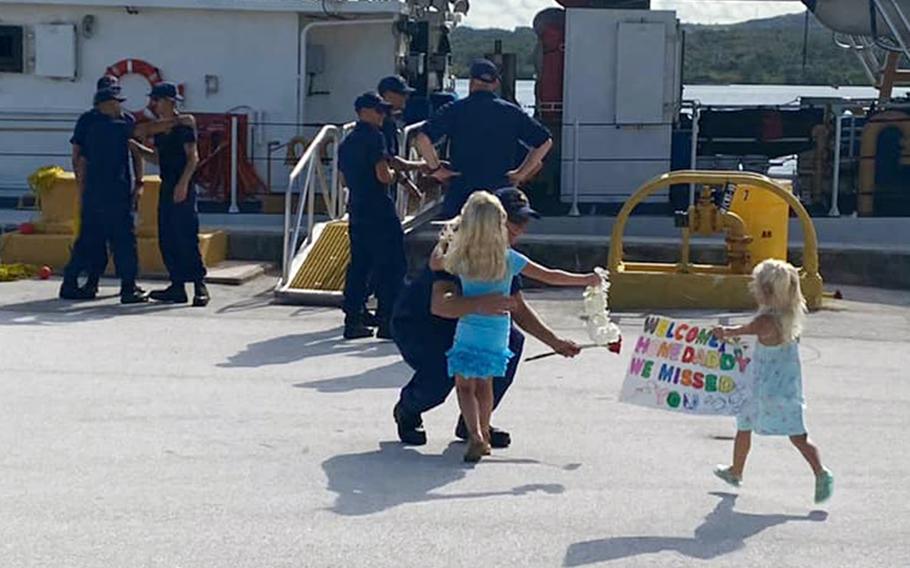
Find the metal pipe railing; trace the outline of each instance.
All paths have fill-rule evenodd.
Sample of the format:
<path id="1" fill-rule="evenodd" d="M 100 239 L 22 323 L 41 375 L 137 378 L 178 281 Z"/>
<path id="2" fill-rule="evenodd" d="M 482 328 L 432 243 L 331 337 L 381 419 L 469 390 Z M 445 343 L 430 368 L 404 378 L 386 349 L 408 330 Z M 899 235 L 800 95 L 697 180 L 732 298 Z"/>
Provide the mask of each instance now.
<path id="1" fill-rule="evenodd" d="M 399 156 L 407 161 L 412 158 L 413 140 L 413 136 L 417 132 L 425 125 L 426 121 L 422 121 L 413 124 L 407 125 L 402 130 L 399 137 Z M 403 220 L 407 217 L 410 201 L 410 192 L 399 183 L 396 186 L 396 205 L 399 218 Z M 426 203 L 422 202 L 419 207 L 423 207 Z"/>
<path id="2" fill-rule="evenodd" d="M 291 264 L 296 253 L 303 220 L 304 207 L 308 210 L 306 239 L 311 239 L 315 213 L 314 209 L 315 203 L 312 186 L 316 160 L 320 159 L 319 151 L 326 142 L 332 140 L 334 148 L 333 155 L 332 179 L 329 189 L 332 194 L 330 201 L 336 204 L 340 202 L 340 177 L 337 173 L 337 149 L 345 129 L 332 125 L 324 125 L 306 149 L 289 174 L 285 202 L 282 265 L 282 276 L 279 286 L 283 285 L 289 281 Z M 294 226 L 292 231 L 291 220 L 295 185 L 305 168 L 306 172 L 303 185 L 297 189 L 298 199 Z M 329 210 L 329 215 L 334 218 L 339 216 L 339 212 Z"/>

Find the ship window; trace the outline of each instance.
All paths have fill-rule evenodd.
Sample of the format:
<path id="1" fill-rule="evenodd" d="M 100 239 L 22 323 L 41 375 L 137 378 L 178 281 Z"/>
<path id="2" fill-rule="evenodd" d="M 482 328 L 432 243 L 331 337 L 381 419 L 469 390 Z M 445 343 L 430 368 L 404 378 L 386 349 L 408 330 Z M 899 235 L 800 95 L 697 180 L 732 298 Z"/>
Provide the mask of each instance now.
<path id="1" fill-rule="evenodd" d="M 24 71 L 23 64 L 23 28 L 18 26 L 0 26 L 0 72 L 17 73 L 21 73 Z"/>

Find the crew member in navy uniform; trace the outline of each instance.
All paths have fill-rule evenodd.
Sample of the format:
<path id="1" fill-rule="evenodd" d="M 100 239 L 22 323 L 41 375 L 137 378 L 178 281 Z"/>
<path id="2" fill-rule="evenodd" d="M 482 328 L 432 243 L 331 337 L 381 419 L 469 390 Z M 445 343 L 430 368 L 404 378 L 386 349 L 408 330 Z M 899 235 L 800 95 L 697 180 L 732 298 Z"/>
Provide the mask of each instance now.
<path id="1" fill-rule="evenodd" d="M 122 109 L 123 98 L 118 85 L 109 78 L 102 78 L 99 82 L 100 89 L 94 95 L 94 111 L 78 122 L 71 141 L 78 150 L 74 165 L 80 191 L 81 208 L 80 231 L 72 250 L 70 260 L 65 268 L 60 293 L 62 299 L 87 299 L 95 297 L 97 290 L 97 278 L 91 279 L 93 274 L 99 276 L 105 268 L 108 243 L 113 250 L 116 269 L 121 282 L 121 303 L 130 304 L 147 302 L 149 296 L 136 285 L 138 263 L 133 212 L 142 189 L 142 159 L 130 149 L 131 136 L 147 136 L 171 128 L 179 119 L 153 121 L 137 126 L 132 115 Z M 87 271 L 91 277 L 89 283 L 81 289 L 78 285 L 78 277 Z"/>
<path id="2" fill-rule="evenodd" d="M 447 219 L 456 216 L 472 192 L 478 189 L 493 190 L 504 187 L 523 185 L 537 171 L 552 146 L 551 136 L 547 129 L 517 106 L 497 96 L 496 91 L 500 84 L 500 75 L 494 63 L 484 59 L 473 61 L 470 70 L 470 96 L 446 105 L 427 121 L 417 139 L 417 147 L 435 178 L 441 181 L 452 179 L 444 200 L 441 217 Z M 439 143 L 444 137 L 448 139 L 452 171 L 440 163 L 434 144 Z M 522 161 L 519 151 L 520 144 L 530 150 Z"/>
<path id="3" fill-rule="evenodd" d="M 378 83 L 377 91 L 384 101 L 390 105 L 390 111 L 383 120 L 382 130 L 390 166 L 396 174 L 396 179 L 410 171 L 427 171 L 426 164 L 422 159 L 418 161 L 405 159 L 400 156 L 400 132 L 403 125 L 402 115 L 410 96 L 415 91 L 400 75 L 392 75 L 384 78 Z M 379 318 L 364 306 L 363 317 L 363 324 L 368 327 L 379 327 Z M 393 182 L 389 188 L 390 194 L 393 202 L 397 202 L 397 184 Z M 375 293 L 375 287 L 371 273 L 368 287 L 367 298 Z"/>
<path id="4" fill-rule="evenodd" d="M 171 303 L 187 303 L 186 283 L 194 284 L 193 306 L 202 307 L 208 304 L 210 297 L 204 282 L 206 271 L 199 249 L 198 235 L 199 225 L 193 176 L 199 161 L 194 125 L 177 123 L 171 130 L 154 135 L 154 150 L 134 141 L 133 144 L 143 158 L 158 164 L 161 178 L 158 211 L 159 248 L 172 284 L 166 289 L 154 291 L 150 294 L 152 300 Z M 160 119 L 171 119 L 179 116 L 192 120 L 191 115 L 178 113 L 177 106 L 184 99 L 174 83 L 159 83 L 153 87 L 149 96 L 152 110 Z"/>
<path id="5" fill-rule="evenodd" d="M 84 271 L 87 276 L 86 283 L 82 286 L 69 286 L 61 289 L 61 297 L 65 299 L 80 300 L 94 299 L 97 295 L 100 279 L 106 268 L 108 261 L 107 247 L 102 243 L 96 250 L 92 252 L 92 260 L 88 261 Z M 84 175 L 85 165 L 82 147 L 85 143 L 85 136 L 92 123 L 96 120 L 104 116 L 98 109 L 98 105 L 94 104 L 92 108 L 81 115 L 78 119 L 70 141 L 72 148 L 72 165 L 80 198 L 84 190 Z M 96 91 L 111 89 L 119 93 L 121 89 L 117 78 L 106 74 L 96 82 Z"/>
<path id="6" fill-rule="evenodd" d="M 400 75 L 392 75 L 384 78 L 378 83 L 377 92 L 391 107 L 391 111 L 386 117 L 381 128 L 386 141 L 386 145 L 389 156 L 399 156 L 399 131 L 403 125 L 402 116 L 410 95 L 415 91 Z"/>
<path id="7" fill-rule="evenodd" d="M 379 326 L 377 337 L 391 339 L 390 320 L 393 306 L 403 281 L 406 268 L 402 227 L 389 193 L 389 186 L 394 180 L 381 127 L 391 107 L 376 92 L 368 92 L 358 97 L 354 103 L 359 121 L 339 147 L 339 166 L 349 190 L 349 229 L 351 257 L 344 290 L 345 338 L 353 339 L 373 336 L 373 332 L 363 323 L 363 309 L 368 289 L 368 281 L 372 273 L 377 298 Z"/>
<path id="8" fill-rule="evenodd" d="M 521 293 L 520 276 L 512 281 L 512 298 L 495 295 L 466 298 L 460 296 L 458 278 L 444 272 L 433 272 L 428 265 L 419 277 L 405 286 L 396 304 L 392 324 L 394 339 L 404 359 L 415 371 L 412 378 L 402 390 L 393 412 L 400 440 L 405 444 L 420 445 L 427 443 L 421 414 L 442 404 L 454 387 L 454 380 L 448 373 L 446 352 L 452 347 L 458 318 L 471 313 L 494 314 L 511 311 L 513 323 L 508 347 L 515 355 L 510 362 L 506 376 L 493 378 L 494 404 L 498 405 L 512 382 L 522 355 L 524 337 L 516 325 L 565 357 L 575 357 L 581 349 L 572 341 L 558 337 L 525 301 Z M 496 193 L 507 213 L 509 237 L 513 244 L 525 231 L 530 219 L 539 216 L 531 207 L 525 194 L 516 188 L 503 188 Z M 511 440 L 509 432 L 492 428 L 491 445 L 497 448 L 509 447 Z M 462 440 L 468 440 L 468 430 L 460 418 L 454 434 Z"/>
<path id="9" fill-rule="evenodd" d="M 133 210 L 141 184 L 141 163 L 131 159 L 129 140 L 134 132 L 135 123 L 132 116 L 123 112 L 121 106 L 122 98 L 118 89 L 109 87 L 98 91 L 93 100 L 100 115 L 85 125 L 84 132 L 74 133 L 74 138 L 79 145 L 83 163 L 79 177 L 83 179 L 82 206 L 80 233 L 73 247 L 70 261 L 64 270 L 64 276 L 60 296 L 67 299 L 78 294 L 77 277 L 86 269 L 97 268 L 98 251 L 109 243 L 113 251 L 117 273 L 121 281 L 121 303 L 126 304 L 148 302 L 147 294 L 136 286 L 138 266 Z"/>

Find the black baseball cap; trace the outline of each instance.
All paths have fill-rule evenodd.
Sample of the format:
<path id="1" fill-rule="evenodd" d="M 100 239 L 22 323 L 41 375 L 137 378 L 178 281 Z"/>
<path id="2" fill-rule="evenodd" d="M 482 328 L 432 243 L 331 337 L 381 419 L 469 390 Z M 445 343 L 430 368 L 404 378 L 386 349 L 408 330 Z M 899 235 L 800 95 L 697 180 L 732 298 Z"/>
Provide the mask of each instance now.
<path id="1" fill-rule="evenodd" d="M 520 189 L 513 187 L 506 187 L 496 191 L 495 194 L 500 201 L 507 214 L 509 221 L 516 223 L 524 223 L 531 219 L 538 219 L 542 216 L 531 207 L 529 200 L 525 193 Z"/>
<path id="2" fill-rule="evenodd" d="M 119 91 L 121 87 L 120 87 L 118 78 L 114 76 L 110 75 L 105 75 L 98 79 L 96 86 L 96 90 L 100 91 L 104 89 L 115 89 Z"/>
<path id="3" fill-rule="evenodd" d="M 122 102 L 127 99 L 121 96 L 119 88 L 106 88 L 98 90 L 95 94 L 93 101 L 95 105 L 114 100 Z"/>
<path id="4" fill-rule="evenodd" d="M 396 75 L 392 75 L 384 78 L 379 82 L 377 89 L 378 93 L 381 95 L 387 92 L 391 92 L 403 95 L 407 95 L 415 92 L 415 89 L 409 86 L 403 77 Z"/>
<path id="5" fill-rule="evenodd" d="M 174 83 L 168 82 L 163 82 L 154 85 L 148 95 L 149 97 L 161 99 L 169 99 L 177 101 L 183 101 L 184 97 L 180 93 L 178 86 Z"/>
<path id="6" fill-rule="evenodd" d="M 486 59 L 481 58 L 473 61 L 470 68 L 470 78 L 487 83 L 494 83 L 500 79 L 500 74 L 498 69 L 494 63 Z"/>
<path id="7" fill-rule="evenodd" d="M 358 112 L 364 109 L 373 109 L 388 113 L 392 107 L 389 103 L 385 102 L 378 93 L 372 91 L 361 94 L 355 101 L 354 105 L 357 112 Z"/>

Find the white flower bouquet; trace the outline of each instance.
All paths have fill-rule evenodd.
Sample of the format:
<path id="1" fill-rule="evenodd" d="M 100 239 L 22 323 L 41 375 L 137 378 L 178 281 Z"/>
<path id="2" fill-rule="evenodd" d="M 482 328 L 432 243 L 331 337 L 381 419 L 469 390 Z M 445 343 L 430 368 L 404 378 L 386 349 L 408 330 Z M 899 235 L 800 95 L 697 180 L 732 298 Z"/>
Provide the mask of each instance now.
<path id="1" fill-rule="evenodd" d="M 601 278 L 601 284 L 597 286 L 588 286 L 583 293 L 583 314 L 582 319 L 586 320 L 586 326 L 589 337 L 593 343 L 582 345 L 580 349 L 585 349 L 597 347 L 605 347 L 614 353 L 619 353 L 621 349 L 622 338 L 620 328 L 610 320 L 609 313 L 608 295 L 610 286 L 608 272 L 604 269 L 599 267 L 594 270 Z M 526 361 L 532 361 L 555 355 L 556 351 L 527 358 Z"/>
<path id="2" fill-rule="evenodd" d="M 609 314 L 608 296 L 610 285 L 607 271 L 599 267 L 594 270 L 602 279 L 600 286 L 590 286 L 586 288 L 583 295 L 584 301 L 584 315 L 588 334 L 594 346 L 609 347 L 611 351 L 618 352 L 621 341 L 621 332 L 618 326 L 610 321 Z"/>

